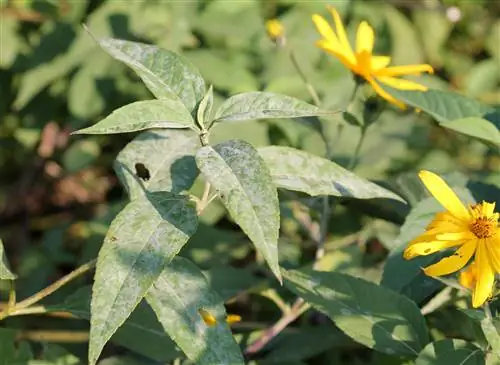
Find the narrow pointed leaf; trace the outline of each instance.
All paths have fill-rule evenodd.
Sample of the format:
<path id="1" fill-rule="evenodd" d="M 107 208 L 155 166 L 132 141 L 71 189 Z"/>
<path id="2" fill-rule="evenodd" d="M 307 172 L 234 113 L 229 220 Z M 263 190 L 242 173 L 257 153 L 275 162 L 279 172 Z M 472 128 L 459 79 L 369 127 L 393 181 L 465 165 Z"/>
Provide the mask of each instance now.
<path id="1" fill-rule="evenodd" d="M 491 122 L 485 119 L 477 117 L 468 117 L 460 119 L 444 122 L 440 124 L 443 127 L 454 131 L 480 140 L 500 147 L 500 130 Z"/>
<path id="2" fill-rule="evenodd" d="M 141 43 L 109 38 L 104 38 L 97 41 L 106 52 L 116 59 L 121 61 L 131 67 L 143 81 L 151 92 L 159 99 L 173 99 L 182 102 L 191 113 L 205 94 L 205 83 L 199 72 L 188 60 L 173 52 L 151 45 Z"/>
<path id="3" fill-rule="evenodd" d="M 245 364 L 239 348 L 225 320 L 226 314 L 222 299 L 212 290 L 202 272 L 191 261 L 177 256 L 163 271 L 148 292 L 146 299 L 153 309 L 165 330 L 183 351 L 190 360 L 200 365 L 232 365 Z M 207 325 L 199 313 L 200 308 L 208 312 L 217 319 L 217 323 L 212 326 Z"/>
<path id="4" fill-rule="evenodd" d="M 204 97 L 201 101 L 198 107 L 197 114 L 197 122 L 200 128 L 207 128 L 211 121 L 211 117 L 213 104 L 213 87 L 211 85 L 209 89 Z"/>
<path id="5" fill-rule="evenodd" d="M 235 95 L 229 98 L 220 106 L 215 115 L 214 119 L 216 122 L 229 121 L 240 121 L 254 119 L 285 118 L 291 118 L 332 114 L 321 110 L 317 107 L 292 97 L 268 92 L 250 92 Z"/>
<path id="6" fill-rule="evenodd" d="M 460 339 L 445 339 L 430 343 L 423 349 L 415 361 L 415 365 L 446 365 L 450 364 L 465 365 L 485 365 L 485 355 L 482 350 L 477 347 L 473 344 Z"/>
<path id="7" fill-rule="evenodd" d="M 99 253 L 93 288 L 91 307 L 91 324 L 89 344 L 89 362 L 94 365 L 105 344 L 130 315 L 164 268 L 173 258 L 196 230 L 197 218 L 195 210 L 185 197 L 163 192 L 149 193 L 146 198 L 133 200 L 118 215 L 112 223 Z"/>
<path id="8" fill-rule="evenodd" d="M 404 296 L 370 282 L 347 275 L 334 272 L 321 272 L 309 270 L 296 270 L 284 272 L 285 285 L 311 305 L 329 316 L 342 331 L 356 341 L 368 347 L 387 354 L 416 357 L 420 351 L 429 341 L 426 324 L 424 319 L 415 303 Z"/>
<path id="9" fill-rule="evenodd" d="M 9 267 L 9 265 L 5 254 L 2 240 L 0 238 L 0 280 L 14 280 L 16 279 L 16 275 L 12 273 Z"/>
<path id="10" fill-rule="evenodd" d="M 358 176 L 333 162 L 303 151 L 288 147 L 274 146 L 270 146 L 257 149 L 260 155 L 266 163 L 276 186 L 290 190 L 303 192 L 313 196 L 320 195 L 328 195 L 350 197 L 361 199 L 382 198 L 397 200 L 404 202 L 402 198 L 392 192 Z"/>
<path id="11" fill-rule="evenodd" d="M 74 134 L 110 134 L 131 132 L 154 128 L 190 128 L 194 127 L 194 122 L 190 114 L 181 102 L 174 100 L 163 99 L 165 100 L 152 100 L 135 102 L 124 106 L 114 111 L 108 116 L 94 125 L 74 132 Z"/>
<path id="12" fill-rule="evenodd" d="M 275 276 L 281 281 L 281 276 L 278 261 L 278 234 L 280 218 L 277 190 L 273 183 L 267 167 L 255 148 L 246 142 L 239 140 L 230 140 L 214 146 L 207 146 L 200 149 L 196 156 L 197 165 L 205 177 L 220 194 L 222 201 L 235 221 L 252 241 L 268 263 Z"/>
<path id="13" fill-rule="evenodd" d="M 143 195 L 147 192 L 168 191 L 177 194 L 190 189 L 198 175 L 198 170 L 194 157 L 199 146 L 199 139 L 196 133 L 190 130 L 170 129 L 144 131 L 127 145 L 118 155 L 114 165 L 115 172 L 128 193 L 131 201 Z"/>

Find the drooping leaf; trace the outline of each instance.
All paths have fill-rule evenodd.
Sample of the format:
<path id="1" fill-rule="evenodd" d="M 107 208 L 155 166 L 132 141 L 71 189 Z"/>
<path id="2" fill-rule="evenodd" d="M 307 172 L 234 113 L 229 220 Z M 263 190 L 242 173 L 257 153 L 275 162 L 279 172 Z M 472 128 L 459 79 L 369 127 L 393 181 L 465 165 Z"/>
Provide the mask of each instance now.
<path id="1" fill-rule="evenodd" d="M 129 349 L 137 353 L 150 358 L 159 362 L 167 362 L 183 354 L 176 349 L 176 345 L 164 331 L 155 314 L 147 303 L 143 300 L 126 320 L 122 326 L 115 332 L 110 341 Z M 91 285 L 80 288 L 66 298 L 62 303 L 53 305 L 46 307 L 49 312 L 60 311 L 68 312 L 80 319 L 90 320 L 90 306 L 92 291 Z"/>
<path id="2" fill-rule="evenodd" d="M 196 230 L 197 224 L 196 211 L 185 197 L 165 192 L 148 193 L 144 198 L 131 201 L 111 224 L 98 257 L 91 306 L 91 324 L 89 344 L 89 362 L 94 365 L 105 344 L 130 315 L 164 268 L 173 258 Z"/>
<path id="3" fill-rule="evenodd" d="M 94 125 L 90 127 L 78 130 L 73 134 L 107 134 L 131 132 L 154 128 L 194 128 L 194 122 L 189 112 L 180 101 L 167 99 L 160 100 L 151 100 L 135 102 L 124 106 L 115 110 L 105 118 Z"/>
<path id="4" fill-rule="evenodd" d="M 115 172 L 128 193 L 131 200 L 143 196 L 145 192 L 168 191 L 175 193 L 180 193 L 191 188 L 198 174 L 194 156 L 199 145 L 199 138 L 192 130 L 164 129 L 143 132 L 120 151 L 114 164 Z"/>
<path id="5" fill-rule="evenodd" d="M 16 275 L 12 273 L 5 254 L 2 240 L 0 238 L 0 280 L 14 280 L 16 279 Z"/>
<path id="6" fill-rule="evenodd" d="M 235 221 L 252 241 L 268 263 L 275 276 L 281 281 L 281 277 L 278 260 L 278 233 L 280 221 L 280 215 L 276 188 L 273 183 L 267 167 L 255 148 L 246 142 L 239 140 L 230 140 L 214 146 L 207 146 L 200 149 L 196 156 L 197 165 L 205 177 L 220 194 L 221 199 Z"/>
<path id="7" fill-rule="evenodd" d="M 480 140 L 500 147 L 500 130 L 491 122 L 485 119 L 477 117 L 468 117 L 464 118 L 440 123 L 442 127 L 453 130 L 457 132 Z"/>
<path id="8" fill-rule="evenodd" d="M 276 118 L 290 118 L 330 114 L 322 110 L 317 107 L 292 97 L 268 92 L 249 92 L 235 95 L 226 100 L 219 108 L 216 112 L 214 119 L 216 122 L 231 121 L 240 121 L 253 119 Z"/>
<path id="9" fill-rule="evenodd" d="M 308 270 L 296 270 L 284 272 L 286 286 L 314 307 L 329 316 L 341 330 L 356 341 L 368 347 L 387 354 L 407 356 L 416 356 L 419 352 L 429 341 L 426 324 L 424 319 L 415 303 L 404 296 L 378 285 L 347 275 L 334 272 L 320 272 Z"/>
<path id="10" fill-rule="evenodd" d="M 226 316 L 223 300 L 212 290 L 202 273 L 193 263 L 186 259 L 176 257 L 170 264 L 166 266 L 161 274 L 147 293 L 146 300 L 151 305 L 164 329 L 183 351 L 188 358 L 200 365 L 231 365 L 244 364 L 241 353 L 225 320 Z M 207 311 L 217 319 L 217 323 L 213 325 L 207 325 L 200 314 L 200 310 Z"/>
<path id="11" fill-rule="evenodd" d="M 312 196 L 321 195 L 329 195 L 359 198 L 357 199 L 387 198 L 401 201 L 405 201 L 394 193 L 371 182 L 358 176 L 333 162 L 303 151 L 288 147 L 280 146 L 270 146 L 257 149 L 259 154 L 265 161 L 269 169 L 274 182 L 279 187 L 291 190 L 304 192 Z"/>
<path id="12" fill-rule="evenodd" d="M 196 68 L 186 59 L 175 53 L 152 45 L 110 38 L 104 38 L 97 41 L 102 48 L 114 58 L 121 61 L 131 67 L 143 81 L 151 92 L 159 99 L 169 99 L 179 101 L 183 103 L 189 112 L 193 111 L 198 103 L 202 99 L 205 94 L 205 84 L 203 79 Z"/>
<path id="13" fill-rule="evenodd" d="M 482 350 L 477 347 L 473 344 L 460 339 L 445 339 L 430 343 L 421 351 L 415 362 L 416 365 L 446 365 L 450 364 L 471 365 L 485 365 L 485 356 Z"/>

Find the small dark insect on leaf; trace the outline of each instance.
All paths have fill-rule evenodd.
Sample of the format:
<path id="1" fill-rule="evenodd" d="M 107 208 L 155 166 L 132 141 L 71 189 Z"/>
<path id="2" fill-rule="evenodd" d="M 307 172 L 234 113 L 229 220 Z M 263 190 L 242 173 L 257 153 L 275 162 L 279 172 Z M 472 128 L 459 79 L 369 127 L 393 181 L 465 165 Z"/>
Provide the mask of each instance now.
<path id="1" fill-rule="evenodd" d="M 117 237 L 113 236 L 110 238 L 110 241 L 114 241 L 113 242 L 117 240 Z"/>
<path id="2" fill-rule="evenodd" d="M 137 176 L 145 181 L 148 181 L 150 178 L 150 173 L 149 171 L 143 163 L 136 163 L 135 166 L 136 174 Z"/>

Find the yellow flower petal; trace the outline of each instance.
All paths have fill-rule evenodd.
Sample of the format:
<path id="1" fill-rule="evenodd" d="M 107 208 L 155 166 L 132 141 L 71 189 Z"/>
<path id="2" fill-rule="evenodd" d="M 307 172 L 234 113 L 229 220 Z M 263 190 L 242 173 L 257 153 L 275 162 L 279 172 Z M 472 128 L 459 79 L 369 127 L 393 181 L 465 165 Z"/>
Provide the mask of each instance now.
<path id="1" fill-rule="evenodd" d="M 329 53 L 337 58 L 343 63 L 345 67 L 353 71 L 353 72 L 357 72 L 357 70 L 356 65 L 351 63 L 345 56 L 345 54 L 340 51 L 340 48 L 336 47 L 331 43 L 323 40 L 316 41 L 316 45 L 323 50 Z"/>
<path id="2" fill-rule="evenodd" d="M 272 40 L 276 40 L 276 39 L 284 36 L 284 28 L 282 24 L 279 20 L 275 19 L 271 19 L 266 22 L 266 29 L 269 36 Z"/>
<path id="3" fill-rule="evenodd" d="M 376 73 L 380 76 L 394 76 L 413 75 L 417 75 L 423 72 L 427 72 L 432 74 L 434 71 L 431 65 L 425 64 L 417 64 L 419 65 L 414 65 L 394 66 L 385 68 Z"/>
<path id="4" fill-rule="evenodd" d="M 207 326 L 211 327 L 216 325 L 217 324 L 217 320 L 215 316 L 206 310 L 202 308 L 199 308 L 198 311 L 203 320 Z"/>
<path id="5" fill-rule="evenodd" d="M 230 324 L 236 323 L 241 321 L 241 316 L 233 314 L 229 314 L 228 316 L 227 314 L 226 321 L 229 325 Z"/>
<path id="6" fill-rule="evenodd" d="M 346 33 L 344 26 L 340 17 L 338 13 L 334 7 L 328 6 L 328 8 L 334 20 L 336 29 L 337 36 L 346 58 L 352 63 L 355 63 L 355 57 L 352 49 L 348 39 Z"/>
<path id="7" fill-rule="evenodd" d="M 477 273 L 476 284 L 473 294 L 472 303 L 474 308 L 480 307 L 491 295 L 493 290 L 494 280 L 494 273 L 488 259 L 486 247 L 485 247 L 483 242 L 478 245 L 476 256 Z"/>
<path id="8" fill-rule="evenodd" d="M 387 56 L 372 56 L 371 59 L 371 68 L 372 70 L 376 70 L 384 68 L 387 66 L 388 66 L 391 61 L 391 57 Z"/>
<path id="9" fill-rule="evenodd" d="M 356 53 L 366 52 L 371 55 L 373 50 L 374 42 L 374 30 L 366 21 L 362 21 L 357 30 L 356 43 Z"/>
<path id="10" fill-rule="evenodd" d="M 500 273 L 500 237 L 496 238 L 497 237 L 493 238 L 487 239 L 485 241 L 485 247 L 487 248 L 487 252 L 489 259 L 491 265 L 495 272 L 496 272 Z"/>
<path id="11" fill-rule="evenodd" d="M 442 250 L 460 245 L 463 242 L 451 241 L 429 241 L 423 242 L 413 243 L 409 244 L 404 251 L 403 257 L 408 260 L 418 256 L 423 256 L 431 254 L 436 252 Z"/>
<path id="12" fill-rule="evenodd" d="M 427 91 L 428 89 L 429 88 L 421 84 L 408 80 L 385 76 L 376 76 L 376 79 L 381 82 L 387 85 L 396 89 L 403 90 L 408 90 Z"/>
<path id="13" fill-rule="evenodd" d="M 441 177 L 429 171 L 423 170 L 418 175 L 426 187 L 430 192 L 438 201 L 441 205 L 457 218 L 467 222 L 470 218 L 470 215 L 468 211 L 453 191 L 444 181 Z"/>
<path id="14" fill-rule="evenodd" d="M 467 269 L 462 271 L 459 276 L 459 284 L 468 289 L 473 289 L 476 283 L 477 273 L 477 267 L 475 262 L 473 261 L 467 268 Z"/>
<path id="15" fill-rule="evenodd" d="M 317 14 L 312 15 L 312 19 L 318 31 L 324 39 L 330 43 L 331 43 L 332 47 L 336 48 L 336 49 L 340 50 L 341 47 L 338 39 L 336 35 L 327 21 L 321 16 Z"/>
<path id="16" fill-rule="evenodd" d="M 459 270 L 464 267 L 473 255 L 476 248 L 476 240 L 471 240 L 463 245 L 453 254 L 440 260 L 438 263 L 431 265 L 425 268 L 424 269 L 425 274 L 429 276 L 441 276 L 450 274 Z"/>
<path id="17" fill-rule="evenodd" d="M 365 76 L 366 80 L 371 84 L 377 94 L 378 94 L 383 98 L 402 109 L 406 108 L 405 104 L 397 100 L 392 96 L 380 87 L 376 81 L 370 76 Z"/>

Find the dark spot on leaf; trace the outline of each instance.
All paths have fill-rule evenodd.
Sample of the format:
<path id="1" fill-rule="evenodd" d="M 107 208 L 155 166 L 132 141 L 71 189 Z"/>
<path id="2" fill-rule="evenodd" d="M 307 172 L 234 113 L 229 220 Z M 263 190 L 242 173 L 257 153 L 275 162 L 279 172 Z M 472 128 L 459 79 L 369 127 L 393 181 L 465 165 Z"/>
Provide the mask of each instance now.
<path id="1" fill-rule="evenodd" d="M 136 175 L 140 178 L 145 181 L 148 181 L 150 178 L 150 173 L 149 171 L 143 163 L 136 163 L 135 165 Z"/>

